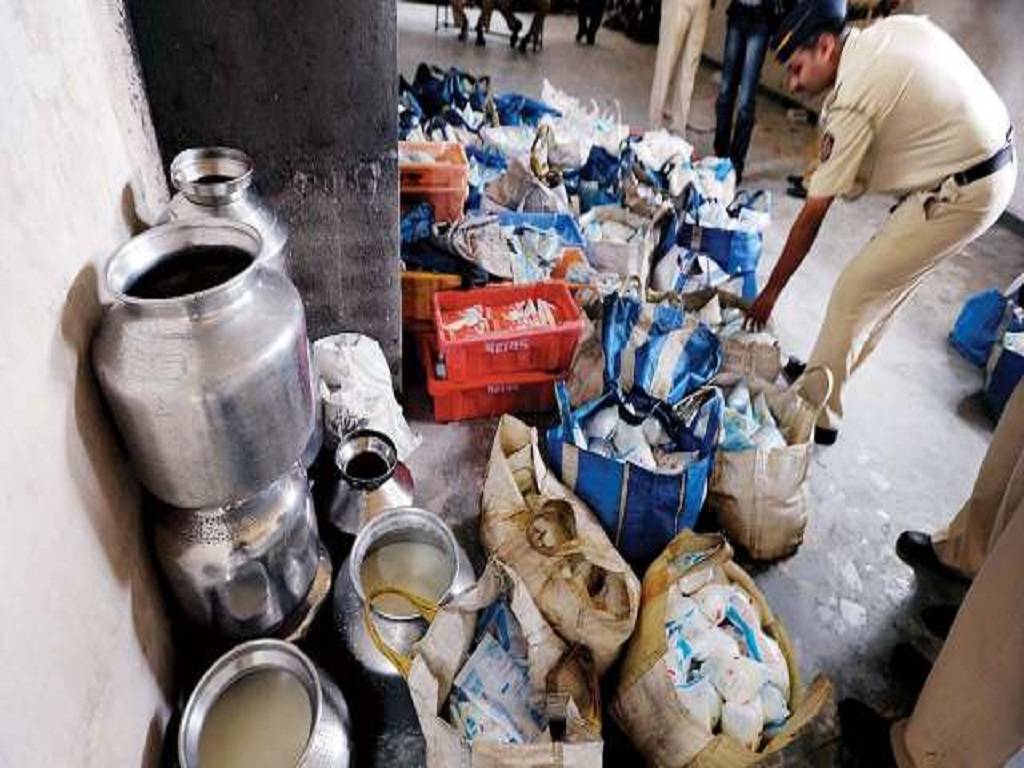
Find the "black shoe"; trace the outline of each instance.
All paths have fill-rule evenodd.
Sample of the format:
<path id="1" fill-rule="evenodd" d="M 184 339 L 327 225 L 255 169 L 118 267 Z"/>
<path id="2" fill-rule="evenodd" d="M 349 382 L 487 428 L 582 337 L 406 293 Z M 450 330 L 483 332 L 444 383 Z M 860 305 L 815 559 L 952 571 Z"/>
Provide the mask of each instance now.
<path id="1" fill-rule="evenodd" d="M 802 361 L 795 357 L 791 356 L 787 362 L 783 369 L 783 374 L 788 383 L 792 384 L 801 376 L 803 375 L 807 367 L 806 362 Z"/>
<path id="2" fill-rule="evenodd" d="M 843 699 L 838 705 L 842 743 L 851 752 L 872 768 L 896 768 L 897 764 L 892 749 L 889 733 L 891 724 L 871 707 L 856 699 Z"/>
<path id="3" fill-rule="evenodd" d="M 586 42 L 587 46 L 594 46 L 596 43 L 596 36 L 593 34 L 588 34 Z"/>
<path id="4" fill-rule="evenodd" d="M 814 433 L 814 442 L 818 445 L 827 446 L 831 446 L 835 444 L 838 438 L 838 430 L 830 428 L 818 427 L 816 425 Z"/>
<path id="5" fill-rule="evenodd" d="M 527 51 L 527 47 L 529 43 L 530 39 L 529 35 L 525 35 L 519 42 L 518 47 L 519 52 L 525 54 Z"/>
<path id="6" fill-rule="evenodd" d="M 788 185 L 803 185 L 803 175 L 790 175 L 786 177 Z"/>
<path id="7" fill-rule="evenodd" d="M 476 45 L 479 47 L 486 47 L 486 42 L 484 33 L 482 29 L 478 29 L 476 36 Z"/>
<path id="8" fill-rule="evenodd" d="M 462 25 L 459 32 L 458 37 L 459 42 L 466 42 L 468 38 L 468 20 L 465 20 Z"/>
<path id="9" fill-rule="evenodd" d="M 921 614 L 922 621 L 928 631 L 933 635 L 941 639 L 946 639 L 960 607 L 953 605 L 934 605 L 925 607 Z"/>
<path id="10" fill-rule="evenodd" d="M 786 189 L 786 194 L 797 199 L 806 199 L 808 196 L 808 192 L 802 181 L 797 184 L 792 184 Z"/>
<path id="11" fill-rule="evenodd" d="M 932 662 L 909 643 L 898 643 L 894 648 L 890 661 L 891 670 L 893 674 L 904 682 L 909 690 L 911 700 L 916 700 L 923 687 L 932 667 Z"/>
<path id="12" fill-rule="evenodd" d="M 919 531 L 903 531 L 898 538 L 895 549 L 898 557 L 915 570 L 923 570 L 934 575 L 959 581 L 966 581 L 965 576 L 941 562 L 934 548 L 930 535 Z"/>
<path id="13" fill-rule="evenodd" d="M 582 44 L 586 35 L 586 31 L 583 29 L 579 29 L 576 35 L 575 40 L 576 44 Z"/>

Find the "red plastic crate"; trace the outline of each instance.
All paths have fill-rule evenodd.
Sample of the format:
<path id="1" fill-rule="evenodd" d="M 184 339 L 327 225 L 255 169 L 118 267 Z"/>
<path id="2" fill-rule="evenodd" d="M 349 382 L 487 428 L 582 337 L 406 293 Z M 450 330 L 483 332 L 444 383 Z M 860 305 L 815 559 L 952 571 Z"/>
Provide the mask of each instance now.
<path id="1" fill-rule="evenodd" d="M 576 346 L 584 330 L 585 321 L 565 282 L 548 281 L 534 284 L 492 286 L 455 292 L 443 291 L 434 294 L 434 317 L 439 353 L 444 359 L 448 380 L 459 382 L 510 373 L 558 373 L 569 369 Z M 442 312 L 467 308 L 479 304 L 485 306 L 500 306 L 523 300 L 542 298 L 553 305 L 557 322 L 556 327 L 490 333 L 459 340 L 447 339 L 443 330 Z"/>
<path id="2" fill-rule="evenodd" d="M 507 413 L 538 412 L 554 410 L 555 405 L 554 383 L 567 377 L 567 371 L 555 374 L 530 372 L 491 376 L 459 382 L 438 379 L 435 370 L 435 340 L 428 335 L 420 339 L 420 350 L 423 362 L 428 391 L 433 401 L 434 419 L 440 423 L 503 415 Z"/>

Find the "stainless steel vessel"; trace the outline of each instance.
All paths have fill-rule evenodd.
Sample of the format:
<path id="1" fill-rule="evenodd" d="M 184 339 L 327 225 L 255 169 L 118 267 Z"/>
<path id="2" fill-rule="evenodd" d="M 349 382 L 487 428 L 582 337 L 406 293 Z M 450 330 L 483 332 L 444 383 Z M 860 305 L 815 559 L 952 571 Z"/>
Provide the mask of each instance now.
<path id="1" fill-rule="evenodd" d="M 156 557 L 182 609 L 196 622 L 227 638 L 244 639 L 273 633 L 302 606 L 314 580 L 319 562 L 320 544 L 309 484 L 304 468 L 297 463 L 290 472 L 250 499 L 229 505 L 190 510 L 165 507 L 152 510 Z"/>
<path id="2" fill-rule="evenodd" d="M 170 168 L 171 181 L 178 192 L 172 199 L 160 218 L 159 223 L 201 217 L 214 217 L 235 220 L 248 224 L 258 231 L 263 241 L 260 260 L 267 266 L 285 271 L 290 254 L 288 226 L 258 195 L 253 187 L 253 162 L 243 151 L 226 147 L 202 147 L 184 150 L 175 157 Z"/>
<path id="3" fill-rule="evenodd" d="M 298 292 L 284 274 L 257 264 L 261 246 L 258 233 L 246 225 L 226 220 L 202 219 L 157 226 L 129 241 L 109 259 L 103 277 L 114 302 L 107 307 L 92 349 L 93 366 L 142 483 L 163 502 L 182 508 L 209 507 L 251 497 L 290 469 L 309 443 L 315 424 L 314 396 L 304 312 Z"/>
<path id="4" fill-rule="evenodd" d="M 345 533 L 356 534 L 372 518 L 388 509 L 411 506 L 414 500 L 414 487 L 412 475 L 407 466 L 399 461 L 394 443 L 387 435 L 373 430 L 361 429 L 350 433 L 342 439 L 335 454 L 335 464 L 339 478 L 334 490 L 328 515 L 332 524 Z"/>
<path id="5" fill-rule="evenodd" d="M 468 557 L 456 540 L 450 528 L 434 513 L 413 507 L 385 511 L 368 522 L 360 532 L 346 561 L 341 567 L 335 582 L 333 602 L 335 625 L 345 645 L 354 658 L 368 670 L 381 675 L 396 676 L 400 673 L 374 644 L 366 627 L 363 608 L 366 598 L 360 574 L 363 562 L 367 555 L 378 547 L 397 541 L 423 541 L 433 544 L 447 554 L 451 569 L 450 585 L 439 601 L 442 605 L 453 597 L 466 591 L 475 583 L 475 575 Z M 428 627 L 427 623 L 416 614 L 388 614 L 373 606 L 373 619 L 382 639 L 391 647 L 407 655 L 414 643 L 424 636 Z"/>
<path id="6" fill-rule="evenodd" d="M 301 684 L 309 697 L 313 725 L 296 768 L 348 768 L 352 759 L 351 724 L 347 705 L 339 689 L 328 676 L 294 645 L 279 640 L 259 639 L 236 646 L 215 662 L 200 680 L 190 697 L 183 714 L 178 735 L 178 758 L 181 768 L 201 768 L 199 761 L 200 738 L 205 720 L 219 697 L 245 675 L 268 669 L 283 671 L 294 676 Z"/>

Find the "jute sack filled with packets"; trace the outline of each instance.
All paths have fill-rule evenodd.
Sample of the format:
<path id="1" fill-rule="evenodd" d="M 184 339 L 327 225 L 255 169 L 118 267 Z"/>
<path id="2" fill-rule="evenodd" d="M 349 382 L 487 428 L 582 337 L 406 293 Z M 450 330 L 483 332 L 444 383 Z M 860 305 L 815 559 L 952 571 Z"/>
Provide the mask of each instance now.
<path id="1" fill-rule="evenodd" d="M 735 294 L 713 289 L 708 289 L 686 295 L 681 298 L 687 311 L 695 312 L 719 337 L 722 343 L 723 361 L 715 383 L 728 386 L 742 378 L 757 382 L 774 383 L 783 369 L 781 348 L 770 327 L 758 332 L 744 330 L 743 323 L 750 304 Z"/>
<path id="2" fill-rule="evenodd" d="M 639 580 L 612 544 L 590 510 L 548 471 L 537 445 L 537 432 L 508 414 L 501 419 L 494 439 L 482 495 L 481 540 L 488 553 L 508 563 L 522 578 L 542 614 L 561 637 L 590 651 L 599 675 L 614 661 L 635 626 L 640 598 Z"/>
<path id="3" fill-rule="evenodd" d="M 745 768 L 784 748 L 823 708 L 832 696 L 830 681 L 819 676 L 806 691 L 801 686 L 797 661 L 785 631 L 748 575 L 732 562 L 732 550 L 721 534 L 699 535 L 686 530 L 673 540 L 645 574 L 640 618 L 623 662 L 618 690 L 609 708 L 612 715 L 649 764 L 663 768 L 683 766 Z"/>
<path id="4" fill-rule="evenodd" d="M 814 426 L 832 390 L 832 376 L 825 367 L 809 368 L 790 388 L 751 384 L 750 394 L 756 395 L 767 418 L 777 426 L 776 440 L 772 445 L 755 439 L 737 451 L 728 438 L 719 446 L 710 484 L 710 504 L 717 512 L 721 525 L 732 541 L 745 549 L 754 559 L 769 560 L 789 556 L 801 545 L 808 518 L 809 501 L 809 481 L 812 463 Z M 726 437 L 735 418 L 739 418 L 727 405 L 726 416 Z M 741 381 L 738 387 L 747 386 Z"/>
<path id="5" fill-rule="evenodd" d="M 390 652 L 408 682 L 411 697 L 425 739 L 428 768 L 459 766 L 470 768 L 600 768 L 602 763 L 601 714 L 597 677 L 589 659 L 565 644 L 545 621 L 516 572 L 500 561 L 491 560 L 477 584 L 442 607 L 423 605 L 423 616 L 432 622 L 425 636 L 415 645 L 412 659 Z M 494 644 L 494 636 L 477 633 L 478 615 L 497 606 L 505 613 L 504 631 L 498 632 L 505 641 L 514 632 L 522 649 L 526 671 L 508 669 L 514 679 L 521 672 L 520 680 L 489 681 L 480 679 L 502 675 L 502 669 L 486 665 L 468 671 L 482 642 Z M 488 706 L 487 696 L 501 697 L 503 690 L 516 683 L 529 687 L 530 741 L 508 743 L 508 709 Z M 564 738 L 553 742 L 549 722 L 564 721 Z M 470 714 L 472 693 L 481 693 L 481 705 Z"/>

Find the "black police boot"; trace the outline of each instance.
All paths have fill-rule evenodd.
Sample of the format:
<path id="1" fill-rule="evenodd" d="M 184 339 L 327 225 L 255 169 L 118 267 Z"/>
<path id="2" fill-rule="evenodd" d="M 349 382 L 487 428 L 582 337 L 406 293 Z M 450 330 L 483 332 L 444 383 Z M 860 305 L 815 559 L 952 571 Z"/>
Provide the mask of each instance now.
<path id="1" fill-rule="evenodd" d="M 928 659 L 912 645 L 908 643 L 899 643 L 894 647 L 890 662 L 890 666 L 893 674 L 904 682 L 913 700 L 918 697 L 932 668 L 932 662 Z"/>
<path id="2" fill-rule="evenodd" d="M 946 639 L 960 607 L 953 605 L 933 605 L 924 607 L 921 614 L 922 621 L 927 630 L 933 635 L 941 639 Z"/>
<path id="3" fill-rule="evenodd" d="M 838 438 L 838 430 L 830 428 L 816 426 L 814 432 L 814 440 L 815 444 L 825 446 L 831 446 L 835 444 Z"/>
<path id="4" fill-rule="evenodd" d="M 478 28 L 476 32 L 476 45 L 479 47 L 486 47 L 486 41 L 483 29 Z"/>
<path id="5" fill-rule="evenodd" d="M 838 705 L 842 743 L 846 749 L 872 768 L 896 768 L 897 764 L 892 749 L 889 734 L 891 724 L 868 705 L 856 699 L 843 699 Z"/>
<path id="6" fill-rule="evenodd" d="M 799 199 L 806 199 L 808 196 L 808 192 L 801 177 L 799 180 L 790 184 L 786 191 L 786 195 Z"/>
<path id="7" fill-rule="evenodd" d="M 791 356 L 787 362 L 783 369 L 783 374 L 788 383 L 793 384 L 805 371 L 807 366 L 806 362 L 802 361 L 795 357 Z"/>
<path id="8" fill-rule="evenodd" d="M 934 548 L 930 534 L 918 531 L 903 531 L 898 538 L 895 549 L 899 558 L 916 570 L 922 570 L 937 576 L 959 581 L 968 580 L 964 575 L 941 562 Z"/>

